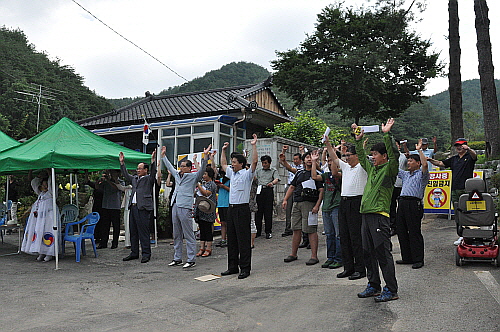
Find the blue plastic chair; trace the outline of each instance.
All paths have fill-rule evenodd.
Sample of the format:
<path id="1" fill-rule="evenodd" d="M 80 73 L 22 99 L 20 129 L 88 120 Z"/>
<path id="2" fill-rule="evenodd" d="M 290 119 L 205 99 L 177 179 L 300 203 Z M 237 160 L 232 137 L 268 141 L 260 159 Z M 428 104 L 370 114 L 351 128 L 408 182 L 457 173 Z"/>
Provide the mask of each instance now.
<path id="1" fill-rule="evenodd" d="M 98 256 L 94 237 L 94 232 L 96 225 L 99 221 L 100 217 L 99 213 L 95 212 L 89 214 L 79 221 L 67 224 L 63 241 L 62 252 L 64 256 L 65 250 L 65 241 L 76 243 L 75 253 L 76 251 L 76 262 L 80 262 L 80 252 L 83 251 L 83 255 L 86 255 L 85 246 L 85 240 L 90 239 L 92 244 L 95 256 L 96 257 Z M 68 234 L 71 232 L 72 226 L 82 224 L 81 229 L 79 234 Z"/>

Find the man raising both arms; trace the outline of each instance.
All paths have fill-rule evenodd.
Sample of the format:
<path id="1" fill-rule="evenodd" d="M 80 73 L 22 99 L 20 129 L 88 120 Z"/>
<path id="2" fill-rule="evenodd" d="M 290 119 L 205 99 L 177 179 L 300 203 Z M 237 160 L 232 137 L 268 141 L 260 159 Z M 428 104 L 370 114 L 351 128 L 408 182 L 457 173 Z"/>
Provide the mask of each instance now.
<path id="1" fill-rule="evenodd" d="M 231 185 L 229 189 L 229 201 L 228 218 L 226 223 L 227 229 L 228 269 L 220 274 L 224 276 L 239 273 L 238 279 L 242 279 L 246 278 L 250 275 L 251 265 L 251 214 L 249 205 L 251 185 L 257 165 L 258 157 L 256 145 L 257 141 L 257 136 L 253 133 L 252 148 L 252 162 L 250 168 L 245 168 L 247 161 L 243 155 L 239 154 L 234 155 L 231 159 L 231 166 L 227 165 L 226 153 L 229 143 L 225 142 L 222 148 L 220 164 L 226 175 L 231 181 Z"/>

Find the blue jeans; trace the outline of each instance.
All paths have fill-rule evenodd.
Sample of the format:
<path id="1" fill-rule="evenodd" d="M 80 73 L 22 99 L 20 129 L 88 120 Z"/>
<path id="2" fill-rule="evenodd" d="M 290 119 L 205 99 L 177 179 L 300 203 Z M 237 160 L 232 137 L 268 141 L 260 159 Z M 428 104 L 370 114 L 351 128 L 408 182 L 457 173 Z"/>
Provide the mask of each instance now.
<path id="1" fill-rule="evenodd" d="M 337 207 L 328 212 L 324 211 L 322 213 L 323 222 L 325 235 L 326 235 L 327 253 L 327 259 L 335 262 L 342 263 L 341 249 L 340 242 L 340 234 L 339 229 L 338 216 L 339 208 Z"/>

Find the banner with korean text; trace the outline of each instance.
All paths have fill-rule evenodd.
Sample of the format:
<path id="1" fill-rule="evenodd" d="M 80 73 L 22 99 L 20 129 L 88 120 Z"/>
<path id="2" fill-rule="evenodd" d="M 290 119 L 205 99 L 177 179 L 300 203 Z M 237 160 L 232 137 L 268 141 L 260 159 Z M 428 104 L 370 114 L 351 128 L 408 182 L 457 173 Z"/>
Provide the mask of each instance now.
<path id="1" fill-rule="evenodd" d="M 429 181 L 426 187 L 423 200 L 424 200 L 424 213 L 443 214 L 453 214 L 453 207 L 451 203 L 451 190 L 452 170 L 445 170 L 443 171 L 431 171 Z M 474 172 L 474 177 L 478 177 L 483 178 L 483 171 L 478 170 Z"/>

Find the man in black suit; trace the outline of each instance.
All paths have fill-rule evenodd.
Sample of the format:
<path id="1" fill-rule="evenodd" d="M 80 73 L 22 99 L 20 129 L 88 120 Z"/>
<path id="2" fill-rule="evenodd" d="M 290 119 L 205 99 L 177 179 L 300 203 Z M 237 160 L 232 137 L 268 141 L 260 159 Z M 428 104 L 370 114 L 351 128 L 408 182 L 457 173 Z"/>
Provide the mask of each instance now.
<path id="1" fill-rule="evenodd" d="M 139 163 L 136 170 L 137 174 L 133 176 L 128 173 L 125 164 L 124 152 L 120 152 L 119 157 L 121 171 L 123 175 L 132 185 L 132 190 L 129 207 L 130 211 L 130 230 L 131 252 L 127 257 L 123 258 L 123 262 L 139 258 L 139 242 L 141 243 L 142 255 L 141 263 L 146 263 L 150 260 L 151 252 L 149 223 L 150 215 L 154 208 L 153 199 L 153 187 L 156 176 L 156 149 L 151 156 L 151 171 L 148 176 L 148 165 L 144 163 Z"/>

